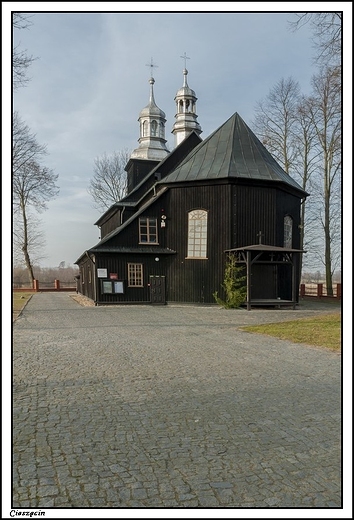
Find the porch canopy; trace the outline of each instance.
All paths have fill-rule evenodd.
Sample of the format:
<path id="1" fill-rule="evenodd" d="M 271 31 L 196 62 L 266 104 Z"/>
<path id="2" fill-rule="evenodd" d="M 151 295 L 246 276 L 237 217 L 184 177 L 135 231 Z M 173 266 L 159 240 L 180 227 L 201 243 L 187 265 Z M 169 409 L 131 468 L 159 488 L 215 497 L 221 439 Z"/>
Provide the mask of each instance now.
<path id="1" fill-rule="evenodd" d="M 298 293 L 297 288 L 297 279 L 298 261 L 300 254 L 304 253 L 304 250 L 282 247 L 268 245 L 260 243 L 261 244 L 252 245 L 226 250 L 225 252 L 235 254 L 237 263 L 246 264 L 247 295 L 245 303 L 248 311 L 253 306 L 291 306 L 294 310 L 296 307 Z M 269 295 L 270 297 L 265 297 L 257 298 L 252 297 L 252 267 L 261 264 L 269 266 L 274 266 L 276 272 L 274 280 L 274 287 L 277 287 L 278 279 L 278 273 L 277 266 L 291 266 L 291 299 L 285 299 L 278 296 L 274 297 L 274 294 Z M 261 283 L 266 281 L 264 277 Z"/>

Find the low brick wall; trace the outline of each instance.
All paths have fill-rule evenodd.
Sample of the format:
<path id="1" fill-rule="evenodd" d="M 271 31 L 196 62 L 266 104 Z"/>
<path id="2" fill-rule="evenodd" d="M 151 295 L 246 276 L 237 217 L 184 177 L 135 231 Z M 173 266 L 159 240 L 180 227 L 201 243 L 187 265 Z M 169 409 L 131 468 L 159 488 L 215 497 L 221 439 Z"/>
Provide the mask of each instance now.
<path id="1" fill-rule="evenodd" d="M 76 292 L 76 286 L 74 285 L 69 287 L 67 286 L 62 286 L 60 281 L 56 280 L 52 283 L 42 283 L 37 280 L 34 280 L 32 288 L 28 287 L 22 287 L 18 288 L 14 287 L 13 290 L 15 292 L 28 292 L 32 293 L 39 292 L 57 291 L 64 292 L 62 291 L 71 292 Z"/>
<path id="2" fill-rule="evenodd" d="M 342 296 L 342 288 L 340 283 L 333 285 L 333 290 L 334 296 L 328 296 L 326 290 L 325 284 L 321 283 L 316 284 L 300 284 L 300 298 L 311 298 L 331 300 L 337 300 L 335 301 L 341 300 Z"/>

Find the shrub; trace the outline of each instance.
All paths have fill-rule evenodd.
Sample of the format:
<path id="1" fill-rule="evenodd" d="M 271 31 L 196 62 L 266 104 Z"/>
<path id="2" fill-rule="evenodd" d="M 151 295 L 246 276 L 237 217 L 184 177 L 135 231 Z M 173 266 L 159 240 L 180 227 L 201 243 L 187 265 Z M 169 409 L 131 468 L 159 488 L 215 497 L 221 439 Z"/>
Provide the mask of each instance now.
<path id="1" fill-rule="evenodd" d="M 244 303 L 246 299 L 247 289 L 245 283 L 246 277 L 243 273 L 244 267 L 237 264 L 235 256 L 230 253 L 227 258 L 226 267 L 225 265 L 224 282 L 221 287 L 225 290 L 226 299 L 222 300 L 218 295 L 217 291 L 213 293 L 213 297 L 218 304 L 227 309 L 238 308 Z"/>

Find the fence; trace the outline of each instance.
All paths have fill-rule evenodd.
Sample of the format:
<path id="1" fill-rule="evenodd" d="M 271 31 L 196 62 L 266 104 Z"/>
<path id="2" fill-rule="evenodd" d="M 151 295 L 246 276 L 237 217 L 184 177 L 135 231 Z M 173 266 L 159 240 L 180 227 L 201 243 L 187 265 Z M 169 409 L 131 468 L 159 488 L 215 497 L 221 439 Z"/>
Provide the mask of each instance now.
<path id="1" fill-rule="evenodd" d="M 34 280 L 32 287 L 29 283 L 25 284 L 20 282 L 13 282 L 13 291 L 20 292 L 31 292 L 54 291 L 65 291 L 76 292 L 76 285 L 75 281 L 71 282 L 62 282 L 58 280 L 54 280 L 54 282 L 42 282 L 38 280 Z"/>
<path id="2" fill-rule="evenodd" d="M 332 299 L 341 300 L 342 294 L 342 290 L 341 283 L 333 284 L 333 295 L 328 296 L 326 285 L 322 283 L 318 283 L 316 284 L 300 284 L 300 297 L 306 297 L 325 298 Z"/>
<path id="3" fill-rule="evenodd" d="M 76 292 L 76 282 L 62 282 L 58 280 L 54 280 L 54 282 L 41 282 L 35 279 L 32 287 L 28 284 L 19 283 L 13 282 L 13 291 L 39 292 L 42 291 L 65 291 Z M 328 296 L 327 292 L 326 285 L 322 283 L 314 284 L 302 284 L 300 286 L 300 297 L 303 298 L 307 297 L 322 298 L 341 300 L 342 294 L 342 288 L 340 283 L 333 285 L 333 296 Z"/>

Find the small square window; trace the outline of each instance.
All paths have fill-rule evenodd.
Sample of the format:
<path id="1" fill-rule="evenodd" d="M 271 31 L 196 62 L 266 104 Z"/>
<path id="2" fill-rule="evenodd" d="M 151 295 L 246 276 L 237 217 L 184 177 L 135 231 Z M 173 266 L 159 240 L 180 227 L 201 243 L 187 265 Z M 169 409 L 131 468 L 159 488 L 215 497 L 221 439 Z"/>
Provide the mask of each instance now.
<path id="1" fill-rule="evenodd" d="M 139 243 L 144 244 L 158 244 L 157 223 L 157 218 L 143 217 L 139 219 Z"/>

